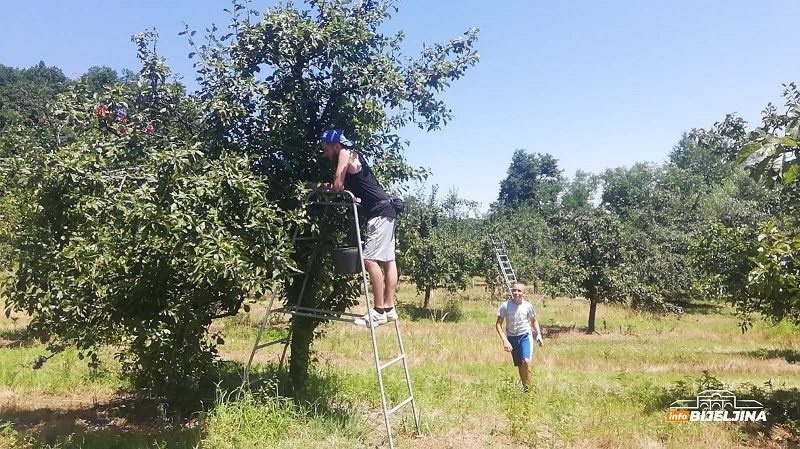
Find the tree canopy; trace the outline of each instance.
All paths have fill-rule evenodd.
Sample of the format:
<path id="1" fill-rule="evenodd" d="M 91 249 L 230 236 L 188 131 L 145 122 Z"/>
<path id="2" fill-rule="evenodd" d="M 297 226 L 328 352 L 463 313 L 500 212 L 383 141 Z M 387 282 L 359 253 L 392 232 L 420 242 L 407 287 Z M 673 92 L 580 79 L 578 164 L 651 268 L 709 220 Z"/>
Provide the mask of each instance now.
<path id="1" fill-rule="evenodd" d="M 143 66 L 136 80 L 119 82 L 100 69 L 83 78 L 42 112 L 56 127 L 21 127 L 3 143 L 25 149 L 3 162 L 4 172 L 13 182 L 17 205 L 24 205 L 20 220 L 8 233 L 13 248 L 9 308 L 27 310 L 33 317 L 31 328 L 55 344 L 74 344 L 96 364 L 98 345 L 113 344 L 124 367 L 140 386 L 175 399 L 191 399 L 215 361 L 217 337 L 208 332 L 212 319 L 237 313 L 248 298 L 257 298 L 277 288 L 291 270 L 305 266 L 321 246 L 290 245 L 290 232 L 297 226 L 314 226 L 329 243 L 347 230 L 346 216 L 305 209 L 301 201 L 307 192 L 305 182 L 329 181 L 333 168 L 319 157 L 318 140 L 324 128 L 343 128 L 388 186 L 423 174 L 407 165 L 396 130 L 411 123 L 433 131 L 450 120 L 450 112 L 437 96 L 478 61 L 475 29 L 449 42 L 425 46 L 418 58 L 401 55 L 402 32 L 388 37 L 379 31 L 394 7 L 391 1 L 306 1 L 302 6 L 280 4 L 258 13 L 235 1 L 228 33 L 217 37 L 215 28 L 201 45 L 193 32 L 185 32 L 196 50 L 199 91 L 190 96 L 174 81 L 162 57 L 153 51 L 157 33 L 149 31 L 133 37 Z M 354 279 L 333 275 L 331 267 L 319 263 L 310 269 L 303 304 L 342 309 L 356 300 L 358 289 Z M 298 396 L 304 391 L 316 320 L 292 319 L 292 387 Z M 285 297 L 298 294 L 298 283 L 285 282 Z"/>
<path id="2" fill-rule="evenodd" d="M 558 168 L 557 160 L 551 154 L 528 153 L 520 149 L 514 152 L 508 171 L 507 177 L 501 181 L 498 202 L 499 206 L 517 208 L 527 203 L 539 211 L 554 207 L 563 186 L 562 170 Z"/>

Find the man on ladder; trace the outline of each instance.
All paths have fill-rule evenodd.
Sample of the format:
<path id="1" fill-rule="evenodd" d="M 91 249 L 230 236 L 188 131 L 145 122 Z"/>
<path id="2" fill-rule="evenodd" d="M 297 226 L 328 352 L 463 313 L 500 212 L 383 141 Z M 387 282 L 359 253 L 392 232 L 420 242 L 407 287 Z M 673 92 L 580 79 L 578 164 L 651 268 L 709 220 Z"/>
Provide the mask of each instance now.
<path id="1" fill-rule="evenodd" d="M 391 200 L 372 172 L 369 166 L 361 155 L 353 149 L 353 144 L 345 136 L 342 130 L 332 129 L 322 133 L 320 143 L 324 156 L 336 164 L 333 182 L 325 186 L 337 192 L 341 192 L 346 188 L 359 198 L 368 217 L 364 253 L 364 263 L 369 276 L 373 291 L 374 307 L 364 317 L 354 320 L 354 324 L 361 326 L 376 326 L 397 320 L 398 316 L 394 306 L 394 298 L 398 283 L 398 274 L 395 258 L 395 243 L 396 213 Z"/>

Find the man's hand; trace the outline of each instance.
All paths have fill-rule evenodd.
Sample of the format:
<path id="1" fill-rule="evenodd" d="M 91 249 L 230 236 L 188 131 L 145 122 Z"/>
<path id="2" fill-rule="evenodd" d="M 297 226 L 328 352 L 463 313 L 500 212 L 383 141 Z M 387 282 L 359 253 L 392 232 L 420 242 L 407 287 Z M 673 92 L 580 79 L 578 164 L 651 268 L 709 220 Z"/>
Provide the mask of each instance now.
<path id="1" fill-rule="evenodd" d="M 504 339 L 503 346 L 504 350 L 507 352 L 511 352 L 512 350 L 512 346 L 509 341 L 505 340 Z"/>
<path id="2" fill-rule="evenodd" d="M 538 334 L 536 338 L 536 340 L 541 348 L 542 345 L 543 347 L 543 340 L 541 334 Z"/>

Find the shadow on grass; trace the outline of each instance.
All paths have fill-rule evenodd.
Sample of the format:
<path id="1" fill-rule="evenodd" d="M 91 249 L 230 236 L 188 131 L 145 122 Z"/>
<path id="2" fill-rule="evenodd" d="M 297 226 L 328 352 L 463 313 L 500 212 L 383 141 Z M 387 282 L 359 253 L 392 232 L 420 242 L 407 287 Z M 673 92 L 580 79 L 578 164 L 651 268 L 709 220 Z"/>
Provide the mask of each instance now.
<path id="1" fill-rule="evenodd" d="M 31 337 L 28 331 L 24 329 L 12 329 L 0 331 L 0 349 L 5 348 L 13 349 L 14 348 L 35 346 L 36 342 L 35 339 Z"/>
<path id="2" fill-rule="evenodd" d="M 348 399 L 343 398 L 336 393 L 342 390 L 343 379 L 338 376 L 330 374 L 324 375 L 311 371 L 308 378 L 308 383 L 301 396 L 292 398 L 293 402 L 310 418 L 320 418 L 344 428 L 348 423 L 362 418 Z M 221 398 L 227 402 L 236 401 L 248 392 L 257 400 L 267 401 L 290 398 L 290 392 L 298 390 L 286 369 L 278 370 L 277 363 L 266 365 L 258 365 L 251 373 L 250 379 L 256 381 L 244 390 L 238 387 L 224 392 Z M 239 374 L 243 373 L 244 364 L 237 362 L 231 362 L 240 367 Z"/>
<path id="3" fill-rule="evenodd" d="M 166 416 L 162 399 L 120 393 L 118 397 L 91 406 L 61 407 L 32 407 L 22 402 L 22 406 L 7 406 L 0 409 L 0 447 L 14 439 L 16 447 L 94 448 L 111 448 L 120 449 L 148 447 L 171 448 L 194 448 L 199 446 L 203 438 L 201 418 L 221 404 L 234 402 L 247 390 L 251 393 L 254 400 L 268 402 L 277 398 L 286 399 L 285 392 L 293 390 L 288 372 L 278 370 L 274 365 L 256 367 L 252 377 L 262 377 L 264 382 L 242 391 L 242 376 L 244 365 L 240 362 L 221 362 L 206 384 L 214 386 L 203 391 L 195 403 L 198 407 L 193 411 L 185 411 L 182 417 Z M 301 400 L 293 400 L 300 411 L 310 417 L 319 418 L 343 427 L 362 418 L 358 415 L 354 406 L 335 393 L 341 390 L 342 380 L 336 376 L 310 373 L 308 386 Z"/>
<path id="4" fill-rule="evenodd" d="M 682 308 L 684 313 L 688 314 L 707 315 L 715 315 L 720 313 L 721 309 L 720 305 L 713 303 L 696 301 L 692 301 L 684 299 L 677 299 L 669 301 L 673 304 Z"/>
<path id="5" fill-rule="evenodd" d="M 449 301 L 442 307 L 426 307 L 415 304 L 401 303 L 403 304 L 396 304 L 401 314 L 409 318 L 413 321 L 428 320 L 436 322 L 459 322 L 463 317 L 463 313 L 457 301 Z"/>
<path id="6" fill-rule="evenodd" d="M 158 401 L 127 396 L 122 396 L 110 401 L 89 407 L 67 408 L 20 408 L 13 406 L 0 409 L 0 441 L 11 436 L 22 447 L 97 448 L 113 447 L 117 449 L 147 447 L 191 448 L 200 444 L 202 436 L 199 429 L 191 419 L 181 423 L 172 423 L 158 418 Z"/>
<path id="7" fill-rule="evenodd" d="M 13 404 L 0 408 L 0 445 L 12 438 L 21 447 L 96 448 L 112 448 L 119 449 L 149 447 L 172 448 L 197 448 L 202 439 L 198 417 L 216 403 L 216 388 L 234 390 L 241 385 L 241 367 L 223 362 L 204 384 L 208 385 L 193 402 L 193 409 L 185 410 L 182 415 L 169 415 L 163 399 L 139 393 L 119 392 L 114 398 L 89 406 L 82 404 L 70 407 L 35 406 L 23 399 L 19 405 Z M 47 398 L 40 398 L 39 402 L 47 404 Z"/>
<path id="8" fill-rule="evenodd" d="M 763 360 L 770 359 L 785 359 L 788 363 L 793 364 L 800 362 L 800 351 L 789 349 L 758 349 L 760 350 L 742 352 L 743 355 L 758 358 Z"/>
<path id="9" fill-rule="evenodd" d="M 540 324 L 544 338 L 555 339 L 559 338 L 563 335 L 571 333 L 579 333 L 586 334 L 588 329 L 586 326 L 579 326 L 574 323 L 569 325 L 555 324 Z"/>

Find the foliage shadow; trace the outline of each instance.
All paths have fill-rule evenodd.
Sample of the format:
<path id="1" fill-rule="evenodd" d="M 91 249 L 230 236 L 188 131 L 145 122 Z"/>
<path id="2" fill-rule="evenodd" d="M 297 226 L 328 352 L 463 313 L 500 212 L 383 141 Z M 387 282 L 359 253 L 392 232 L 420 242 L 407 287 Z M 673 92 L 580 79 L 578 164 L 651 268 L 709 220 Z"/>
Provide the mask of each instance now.
<path id="1" fill-rule="evenodd" d="M 447 322 L 452 323 L 461 321 L 463 314 L 460 307 L 456 301 L 448 301 L 443 307 L 426 307 L 415 304 L 397 304 L 401 314 L 408 317 L 413 321 L 428 320 L 439 322 Z"/>
<path id="2" fill-rule="evenodd" d="M 21 409 L 12 406 L 0 409 L 0 432 L 15 435 L 20 447 L 70 447 L 91 448 L 114 447 L 118 448 L 151 447 L 163 447 L 186 448 L 196 447 L 200 443 L 202 436 L 196 421 L 187 420 L 175 421 L 161 418 L 156 411 L 159 407 L 157 399 L 123 395 L 110 401 L 89 407 L 73 409 L 61 409 L 49 407 L 30 409 Z"/>
<path id="3" fill-rule="evenodd" d="M 782 359 L 791 364 L 795 364 L 800 362 L 800 351 L 791 349 L 758 349 L 758 350 L 742 352 L 742 355 L 753 357 L 764 360 L 771 359 Z"/>

